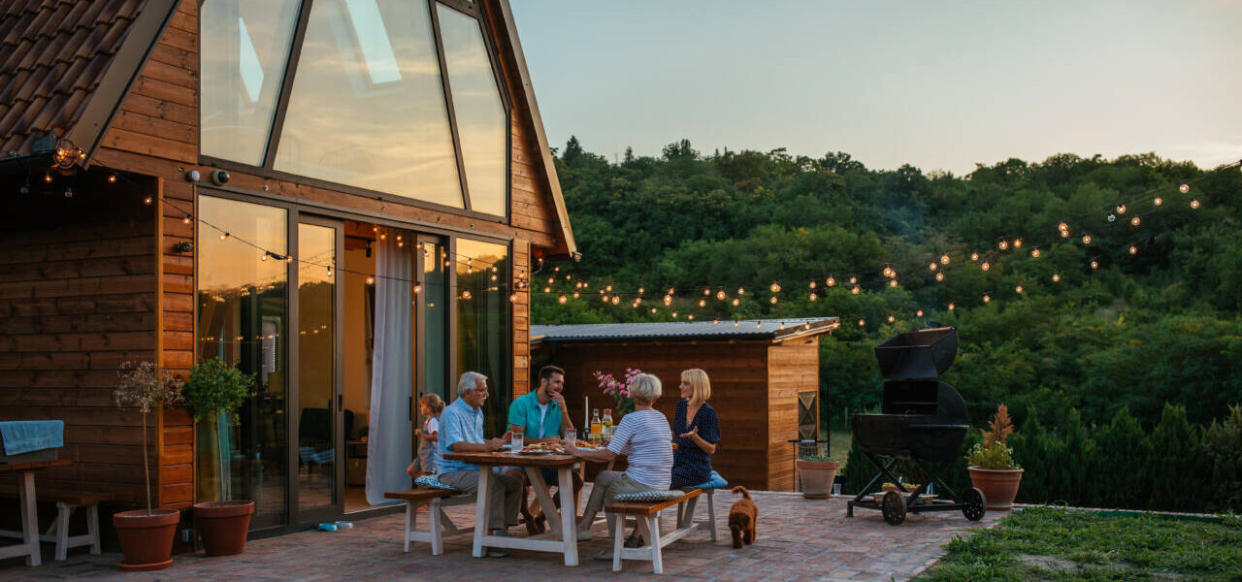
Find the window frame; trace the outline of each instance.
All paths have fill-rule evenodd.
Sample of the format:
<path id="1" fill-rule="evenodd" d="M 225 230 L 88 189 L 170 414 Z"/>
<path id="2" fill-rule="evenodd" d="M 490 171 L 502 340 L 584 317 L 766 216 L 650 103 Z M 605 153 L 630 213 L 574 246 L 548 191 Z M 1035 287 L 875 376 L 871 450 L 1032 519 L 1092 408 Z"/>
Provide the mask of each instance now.
<path id="1" fill-rule="evenodd" d="M 297 20 L 291 39 L 291 45 L 261 165 L 257 166 L 202 154 L 200 142 L 199 164 L 256 175 L 260 177 L 333 190 L 365 198 L 510 225 L 512 205 L 512 139 L 513 106 L 501 68 L 501 59 L 479 0 L 426 0 L 432 26 L 432 38 L 440 67 L 441 82 L 464 207 L 459 208 L 386 192 L 274 170 L 277 147 L 282 135 L 290 98 L 314 2 L 329 2 L 341 0 L 302 0 L 297 15 Z M 490 63 L 504 114 L 505 152 L 504 215 L 498 215 L 473 209 L 466 176 L 464 159 L 441 33 L 437 5 L 457 11 L 471 18 L 477 23 Z"/>

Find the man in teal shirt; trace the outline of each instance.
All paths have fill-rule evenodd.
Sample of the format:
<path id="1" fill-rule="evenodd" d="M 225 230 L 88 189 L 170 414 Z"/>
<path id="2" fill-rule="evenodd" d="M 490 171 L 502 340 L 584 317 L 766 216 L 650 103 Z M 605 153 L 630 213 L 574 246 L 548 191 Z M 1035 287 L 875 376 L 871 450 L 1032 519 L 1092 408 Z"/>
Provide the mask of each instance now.
<path id="1" fill-rule="evenodd" d="M 519 428 L 524 429 L 526 442 L 531 443 L 551 441 L 558 442 L 563 435 L 563 431 L 574 430 L 562 392 L 564 388 L 564 369 L 550 365 L 540 369 L 538 389 L 515 399 L 509 407 L 508 422 L 511 430 Z M 546 519 L 542 511 L 533 505 L 529 511 L 536 516 L 534 527 L 539 531 L 543 531 Z M 559 484 L 556 471 L 551 469 L 542 469 L 541 474 L 546 483 L 553 485 Z M 575 503 L 582 485 L 582 480 L 578 473 L 573 472 L 573 484 Z M 559 503 L 559 496 L 553 499 Z"/>
<path id="2" fill-rule="evenodd" d="M 515 399 L 509 407 L 508 420 L 511 430 L 520 428 L 524 429 L 526 442 L 534 443 L 549 441 L 558 442 L 562 434 L 562 427 L 566 430 L 573 430 L 574 426 L 571 422 L 562 392 L 564 388 L 564 372 L 561 368 L 551 365 L 542 367 L 539 373 L 539 386 L 537 390 Z"/>

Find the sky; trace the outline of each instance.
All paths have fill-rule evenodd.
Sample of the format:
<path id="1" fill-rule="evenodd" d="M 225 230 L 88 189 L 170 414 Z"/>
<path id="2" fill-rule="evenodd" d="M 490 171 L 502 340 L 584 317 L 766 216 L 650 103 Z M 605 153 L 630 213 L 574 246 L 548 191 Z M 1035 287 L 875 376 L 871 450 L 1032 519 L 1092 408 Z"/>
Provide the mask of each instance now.
<path id="1" fill-rule="evenodd" d="M 686 137 L 704 155 L 720 149 L 766 151 L 783 147 L 793 154 L 815 157 L 841 150 L 872 169 L 894 169 L 904 164 L 960 175 L 1014 157 L 1037 163 L 1059 152 L 1110 157 L 1151 152 L 1207 168 L 1242 159 L 1242 0 L 901 1 L 510 0 L 550 145 L 561 148 L 572 134 L 586 149 L 615 161 L 629 145 L 637 155 L 659 155 L 664 146 Z"/>

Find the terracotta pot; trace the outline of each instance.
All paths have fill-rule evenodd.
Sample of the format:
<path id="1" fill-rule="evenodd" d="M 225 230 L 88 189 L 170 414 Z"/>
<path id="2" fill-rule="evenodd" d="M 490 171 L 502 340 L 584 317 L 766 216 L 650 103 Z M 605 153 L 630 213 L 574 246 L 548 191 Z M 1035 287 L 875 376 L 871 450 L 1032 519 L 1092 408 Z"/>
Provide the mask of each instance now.
<path id="1" fill-rule="evenodd" d="M 113 515 L 113 524 L 118 534 L 124 558 L 119 567 L 126 570 L 155 570 L 165 568 L 172 563 L 171 552 L 177 526 L 180 521 L 180 511 L 173 509 L 154 509 L 149 515 L 146 509 L 120 512 Z"/>
<path id="2" fill-rule="evenodd" d="M 1018 491 L 1024 469 L 985 469 L 974 466 L 968 468 L 973 486 L 979 489 L 983 492 L 986 502 L 986 508 L 993 510 L 1010 510 Z"/>
<path id="3" fill-rule="evenodd" d="M 207 556 L 220 556 L 240 554 L 244 551 L 249 525 L 255 506 L 254 501 L 221 501 L 200 503 L 193 506 L 195 527 L 202 537 Z"/>
<path id="4" fill-rule="evenodd" d="M 804 498 L 811 499 L 824 499 L 830 497 L 835 474 L 841 463 L 835 461 L 823 462 L 808 461 L 799 459 L 796 464 L 801 479 Z"/>

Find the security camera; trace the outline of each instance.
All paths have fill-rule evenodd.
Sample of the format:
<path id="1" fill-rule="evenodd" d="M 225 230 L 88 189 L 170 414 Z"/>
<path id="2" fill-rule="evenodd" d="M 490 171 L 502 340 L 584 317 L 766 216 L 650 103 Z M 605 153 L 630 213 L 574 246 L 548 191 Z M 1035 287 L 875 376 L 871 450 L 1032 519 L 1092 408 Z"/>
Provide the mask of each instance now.
<path id="1" fill-rule="evenodd" d="M 227 171 L 222 169 L 216 169 L 210 175 L 211 181 L 216 185 L 221 186 L 227 183 L 231 177 Z"/>

